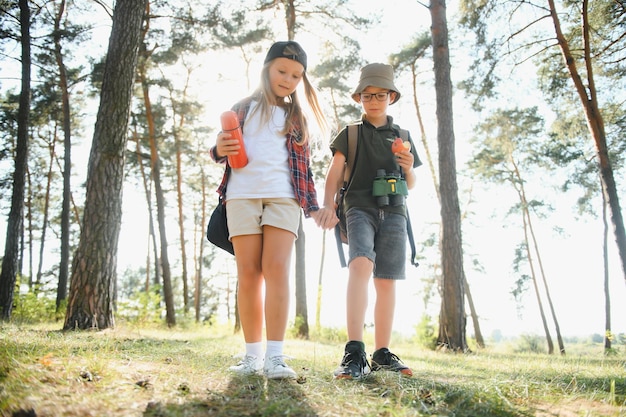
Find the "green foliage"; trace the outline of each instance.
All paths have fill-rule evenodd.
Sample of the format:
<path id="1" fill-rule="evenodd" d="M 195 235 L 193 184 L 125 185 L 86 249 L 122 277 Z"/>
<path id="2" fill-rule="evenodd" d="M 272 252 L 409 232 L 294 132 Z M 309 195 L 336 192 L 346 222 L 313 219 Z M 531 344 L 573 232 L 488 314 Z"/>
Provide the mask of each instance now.
<path id="1" fill-rule="evenodd" d="M 604 339 L 604 336 L 598 333 L 594 333 L 591 337 L 591 342 L 594 343 L 603 343 Z"/>
<path id="2" fill-rule="evenodd" d="M 60 309 L 58 313 L 56 311 L 56 300 L 43 293 L 28 292 L 21 295 L 17 290 L 14 297 L 14 307 L 12 313 L 12 319 L 18 323 L 33 323 L 49 322 L 51 316 L 57 320 L 61 320 L 65 313 L 65 308 Z"/>
<path id="3" fill-rule="evenodd" d="M 525 334 L 520 336 L 518 343 L 515 349 L 516 353 L 534 353 L 536 354 L 545 352 L 544 343 L 544 339 L 536 335 Z"/>
<path id="4" fill-rule="evenodd" d="M 311 332 L 311 339 L 319 342 L 331 344 L 339 344 L 343 345 L 348 339 L 347 333 L 345 329 L 341 329 L 333 327 L 322 327 Z"/>
<path id="5" fill-rule="evenodd" d="M 296 316 L 295 318 L 292 326 L 288 327 L 287 331 L 289 336 L 293 338 L 302 338 L 306 335 L 301 334 L 301 329 L 302 329 L 306 326 L 305 319 L 301 316 Z"/>
<path id="6" fill-rule="evenodd" d="M 419 323 L 415 327 L 415 333 L 414 340 L 417 345 L 423 348 L 431 350 L 435 349 L 437 345 L 437 337 L 436 324 L 429 315 L 423 314 Z"/>
<path id="7" fill-rule="evenodd" d="M 540 96 L 549 106 L 555 117 L 551 127 L 550 140 L 545 140 L 537 152 L 565 171 L 563 189 L 578 188 L 581 193 L 578 204 L 580 213 L 595 213 L 599 208 L 600 183 L 598 176 L 598 162 L 592 141 L 581 101 L 596 101 L 599 107 L 599 114 L 592 117 L 602 117 L 612 169 L 617 173 L 623 169 L 626 142 L 623 138 L 626 131 L 623 88 L 616 88 L 622 81 L 626 68 L 623 56 L 626 47 L 624 3 L 607 0 L 593 0 L 584 9 L 580 1 L 566 1 L 556 5 L 559 23 L 572 55 L 568 62 L 576 67 L 578 73 L 574 78 L 568 69 L 558 42 L 554 42 L 554 24 L 544 25 L 545 19 L 535 19 L 539 15 L 545 15 L 544 5 L 524 1 L 504 2 L 493 0 L 462 0 L 460 6 L 460 24 L 472 34 L 471 56 L 477 56 L 461 86 L 474 101 L 474 108 L 479 109 L 499 102 L 490 98 L 500 95 L 518 102 L 521 98 L 503 80 L 532 77 L 532 81 L 525 81 L 527 86 L 536 80 Z M 571 78 L 582 81 L 587 97 L 581 98 Z M 536 74 L 525 72 L 529 61 L 535 62 Z M 586 11 L 588 20 L 582 20 Z M 501 25 L 497 22 L 510 22 Z M 507 76 L 498 78 L 498 74 Z"/>
<path id="8" fill-rule="evenodd" d="M 126 300 L 118 302 L 116 317 L 124 320 L 130 323 L 139 324 L 154 324 L 162 322 L 162 318 L 163 308 L 162 303 L 161 290 L 159 286 L 154 286 L 152 291 L 148 292 L 143 291 L 134 293 Z"/>

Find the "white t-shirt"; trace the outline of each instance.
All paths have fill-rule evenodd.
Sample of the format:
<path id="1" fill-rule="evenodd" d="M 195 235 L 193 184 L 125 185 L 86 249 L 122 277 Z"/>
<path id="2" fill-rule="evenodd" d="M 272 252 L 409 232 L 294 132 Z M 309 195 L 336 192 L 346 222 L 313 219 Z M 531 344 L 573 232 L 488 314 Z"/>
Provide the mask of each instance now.
<path id="1" fill-rule="evenodd" d="M 286 114 L 284 109 L 276 106 L 272 107 L 272 116 L 268 124 L 260 125 L 260 112 L 253 112 L 259 102 L 253 101 L 250 106 L 243 128 L 243 137 L 248 159 L 248 163 L 244 168 L 232 169 L 226 192 L 226 199 L 277 198 L 294 198 L 294 192 L 289 169 L 288 154 L 285 135 L 281 133 L 284 128 Z"/>

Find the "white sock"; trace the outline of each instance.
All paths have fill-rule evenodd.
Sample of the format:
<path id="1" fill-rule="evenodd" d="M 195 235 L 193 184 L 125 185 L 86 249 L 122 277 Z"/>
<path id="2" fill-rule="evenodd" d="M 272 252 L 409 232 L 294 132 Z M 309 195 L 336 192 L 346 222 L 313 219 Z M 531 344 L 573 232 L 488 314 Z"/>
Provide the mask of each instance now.
<path id="1" fill-rule="evenodd" d="M 262 342 L 256 342 L 252 343 L 246 343 L 246 355 L 251 356 L 253 356 L 257 358 L 262 358 L 263 351 L 263 347 Z"/>
<path id="2" fill-rule="evenodd" d="M 283 354 L 283 348 L 284 342 L 282 341 L 276 341 L 268 340 L 267 342 L 266 353 L 266 358 L 271 358 L 277 356 L 282 356 Z"/>

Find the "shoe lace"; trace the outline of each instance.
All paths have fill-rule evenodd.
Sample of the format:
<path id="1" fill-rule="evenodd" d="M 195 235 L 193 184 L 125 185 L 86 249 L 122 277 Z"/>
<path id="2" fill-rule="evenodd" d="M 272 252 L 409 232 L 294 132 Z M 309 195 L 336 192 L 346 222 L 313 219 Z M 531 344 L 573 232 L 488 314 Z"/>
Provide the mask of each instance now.
<path id="1" fill-rule="evenodd" d="M 366 363 L 366 359 L 364 355 L 359 353 L 360 352 L 346 352 L 342 361 L 343 366 L 347 366 L 353 363 L 357 364 L 360 368 L 364 368 Z"/>
<path id="2" fill-rule="evenodd" d="M 269 360 L 272 364 L 272 366 L 276 367 L 278 366 L 287 367 L 286 363 L 285 363 L 284 359 L 289 358 L 288 356 L 284 355 L 277 355 L 279 356 L 274 356 L 269 358 Z"/>
<path id="3" fill-rule="evenodd" d="M 391 352 L 388 352 L 388 358 L 390 363 L 397 362 L 402 363 L 401 359 L 395 354 Z"/>
<path id="4" fill-rule="evenodd" d="M 388 366 L 393 365 L 397 363 L 402 363 L 401 359 L 395 354 L 388 350 L 378 353 L 375 359 L 373 356 L 372 360 L 382 366 Z"/>
<path id="5" fill-rule="evenodd" d="M 243 357 L 244 358 L 240 361 L 240 365 L 244 367 L 248 367 L 250 368 L 254 367 L 254 365 L 257 359 L 255 356 L 247 355 Z"/>

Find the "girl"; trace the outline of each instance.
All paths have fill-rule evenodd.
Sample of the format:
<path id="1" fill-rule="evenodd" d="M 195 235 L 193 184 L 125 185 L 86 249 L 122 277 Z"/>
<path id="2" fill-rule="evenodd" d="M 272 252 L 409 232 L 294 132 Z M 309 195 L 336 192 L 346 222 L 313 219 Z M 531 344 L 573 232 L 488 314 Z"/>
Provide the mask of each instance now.
<path id="1" fill-rule="evenodd" d="M 215 146 L 211 148 L 211 156 L 215 161 L 226 164 L 223 180 L 217 191 L 226 203 L 230 236 L 234 248 L 238 278 L 238 309 L 246 344 L 246 354 L 240 363 L 230 368 L 233 372 L 246 375 L 263 371 L 268 379 L 296 378 L 296 373 L 283 360 L 283 343 L 288 319 L 289 297 L 289 274 L 292 250 L 297 234 L 302 208 L 306 217 L 313 217 L 316 221 L 319 208 L 309 161 L 308 127 L 295 90 L 300 82 L 304 82 L 305 95 L 319 125 L 325 126 L 324 118 L 315 92 L 306 75 L 307 57 L 300 45 L 293 41 L 275 42 L 267 53 L 261 75 L 260 85 L 254 93 L 232 106 L 242 124 L 245 149 L 248 157 L 248 163 L 244 168 L 233 169 L 227 163 L 227 156 L 238 154 L 239 146 L 229 133 L 219 132 Z M 262 332 L 264 314 L 267 342 L 265 355 L 263 355 Z M 265 300 L 263 300 L 263 284 L 265 284 Z"/>

